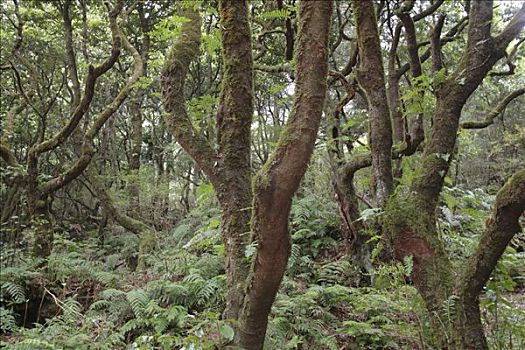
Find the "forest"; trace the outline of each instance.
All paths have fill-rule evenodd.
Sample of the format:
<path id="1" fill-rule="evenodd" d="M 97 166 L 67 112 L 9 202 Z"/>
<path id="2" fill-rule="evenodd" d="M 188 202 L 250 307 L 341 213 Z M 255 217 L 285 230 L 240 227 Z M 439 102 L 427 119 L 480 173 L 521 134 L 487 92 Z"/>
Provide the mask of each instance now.
<path id="1" fill-rule="evenodd" d="M 525 14 L 525 1 L 451 0 L 1 0 L 0 5 L 0 350 L 32 349 L 329 350 L 389 349 L 525 350 Z"/>

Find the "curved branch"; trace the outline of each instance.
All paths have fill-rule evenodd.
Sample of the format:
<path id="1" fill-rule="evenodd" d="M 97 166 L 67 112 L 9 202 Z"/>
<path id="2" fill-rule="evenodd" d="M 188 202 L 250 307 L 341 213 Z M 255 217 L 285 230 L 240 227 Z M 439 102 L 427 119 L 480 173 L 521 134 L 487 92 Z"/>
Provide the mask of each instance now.
<path id="1" fill-rule="evenodd" d="M 410 69 L 412 70 L 412 74 L 413 78 L 418 77 L 422 74 L 421 63 L 419 56 L 417 44 L 416 29 L 414 22 L 411 17 L 409 12 L 414 4 L 412 2 L 410 7 L 406 8 L 403 6 L 402 10 L 397 15 L 403 24 L 403 27 L 405 27 L 405 33 L 407 44 L 408 56 L 410 60 Z"/>
<path id="2" fill-rule="evenodd" d="M 15 117 L 23 111 L 27 106 L 27 101 L 23 100 L 20 104 L 12 108 L 7 112 L 4 123 L 2 132 L 2 136 L 0 138 L 0 142 L 4 147 L 9 147 L 10 143 L 10 139 L 13 133 L 14 123 Z"/>
<path id="3" fill-rule="evenodd" d="M 10 149 L 3 145 L 0 145 L 0 157 L 2 157 L 7 164 L 12 167 L 17 167 L 20 165 L 19 164 L 16 158 L 13 153 Z"/>
<path id="4" fill-rule="evenodd" d="M 441 38 L 440 41 L 441 45 L 455 40 L 456 36 L 463 31 L 467 24 L 468 17 L 464 17 Z M 397 69 L 396 74 L 401 76 L 407 72 L 410 68 L 410 64 L 407 63 Z M 429 47 L 420 57 L 421 63 L 425 62 L 431 55 L 431 50 Z M 418 44 L 418 48 L 419 47 L 430 44 L 430 41 L 423 41 Z"/>
<path id="5" fill-rule="evenodd" d="M 181 27 L 181 34 L 171 48 L 161 72 L 161 84 L 164 108 L 167 113 L 163 115 L 166 125 L 182 148 L 194 159 L 213 183 L 216 176 L 215 164 L 217 159 L 217 155 L 208 141 L 194 127 L 186 111 L 184 93 L 185 80 L 191 62 L 200 54 L 201 32 L 201 19 L 199 13 L 188 8 L 183 14 L 189 20 Z"/>
<path id="6" fill-rule="evenodd" d="M 421 12 L 413 16 L 413 21 L 416 22 L 430 15 L 436 11 L 444 2 L 444 0 L 437 0 L 431 5 L 427 8 Z"/>
<path id="7" fill-rule="evenodd" d="M 443 66 L 442 54 L 441 45 L 441 41 L 440 39 L 443 26 L 446 18 L 446 14 L 442 14 L 438 19 L 437 23 L 433 28 L 431 32 L 431 46 L 432 68 L 433 72 L 438 72 Z"/>
<path id="8" fill-rule="evenodd" d="M 525 42 L 525 37 L 520 39 L 508 54 L 507 53 L 505 54 L 506 58 L 506 63 L 508 67 L 508 70 L 504 71 L 494 71 L 489 73 L 490 76 L 509 76 L 514 74 L 515 72 L 516 64 L 512 61 L 514 60 L 517 53 L 517 51 L 520 45 L 524 42 Z"/>
<path id="9" fill-rule="evenodd" d="M 525 172 L 523 168 L 512 176 L 497 194 L 492 215 L 487 221 L 485 231 L 482 235 L 475 253 L 468 260 L 456 287 L 458 295 L 462 302 L 462 323 L 465 328 L 464 333 L 466 337 L 465 342 L 470 345 L 468 349 L 486 349 L 487 347 L 480 315 L 479 296 L 495 268 L 498 261 L 515 234 L 519 233 L 522 229 L 518 219 L 523 215 L 525 208 Z"/>
<path id="10" fill-rule="evenodd" d="M 115 22 L 110 24 L 113 40 L 111 52 L 109 57 L 97 67 L 89 66 L 88 74 L 84 89 L 84 95 L 73 112 L 67 124 L 56 134 L 50 139 L 39 144 L 30 150 L 30 154 L 33 156 L 52 150 L 61 145 L 71 134 L 76 128 L 83 117 L 89 108 L 95 93 L 95 86 L 97 79 L 113 67 L 120 55 L 120 51 L 122 42 L 122 37 L 116 23 L 116 14 L 110 16 L 110 22 Z"/>
<path id="11" fill-rule="evenodd" d="M 93 140 L 104 124 L 118 109 L 125 100 L 133 88 L 135 84 L 143 74 L 143 61 L 140 54 L 129 42 L 118 26 L 116 19 L 118 12 L 114 9 L 110 11 L 110 19 L 112 30 L 118 35 L 124 46 L 133 56 L 133 73 L 131 77 L 123 87 L 118 94 L 108 106 L 94 118 L 94 122 L 84 135 L 81 150 L 81 154 L 75 164 L 67 171 L 43 184 L 40 189 L 44 193 L 51 193 L 66 185 L 81 174 L 86 168 L 95 154 L 95 150 L 93 144 Z"/>
<path id="12" fill-rule="evenodd" d="M 286 63 L 278 65 L 271 65 L 273 66 L 257 63 L 256 62 L 253 66 L 254 69 L 257 70 L 269 73 L 292 73 L 292 67 L 290 63 Z"/>
<path id="13" fill-rule="evenodd" d="M 525 170 L 520 170 L 512 176 L 497 194 L 492 215 L 488 221 L 485 233 L 481 237 L 476 252 L 470 257 L 463 273 L 461 292 L 465 293 L 478 295 L 481 291 L 483 286 L 487 281 L 499 258 L 514 235 L 520 231 L 519 218 L 525 210 Z"/>
<path id="14" fill-rule="evenodd" d="M 410 156 L 414 154 L 424 140 L 423 124 L 419 121 L 413 123 L 410 134 L 407 138 L 408 143 L 400 144 L 404 147 L 398 147 L 396 146 L 392 148 L 392 159 L 399 159 L 406 156 Z M 353 177 L 358 170 L 372 166 L 372 153 L 366 153 L 368 154 L 358 155 L 341 167 L 342 176 L 349 178 Z"/>
<path id="15" fill-rule="evenodd" d="M 122 227 L 138 236 L 143 236 L 148 233 L 155 232 L 152 228 L 142 222 L 127 215 L 117 208 L 113 200 L 106 189 L 106 187 L 100 176 L 95 170 L 93 166 L 89 166 L 86 170 L 87 179 L 88 178 L 96 197 L 98 198 L 102 206 L 112 219 L 116 221 Z"/>
<path id="16" fill-rule="evenodd" d="M 462 123 L 461 126 L 464 129 L 481 129 L 489 126 L 493 124 L 496 117 L 505 109 L 508 104 L 516 98 L 524 94 L 525 94 L 525 87 L 520 89 L 516 90 L 506 96 L 500 101 L 497 104 L 493 110 L 492 110 L 484 117 L 482 121 L 467 121 Z"/>
<path id="17" fill-rule="evenodd" d="M 505 50 L 512 40 L 514 40 L 521 31 L 525 25 L 525 2 L 520 9 L 514 16 L 503 31 L 503 32 L 494 38 L 496 44 L 500 49 Z"/>

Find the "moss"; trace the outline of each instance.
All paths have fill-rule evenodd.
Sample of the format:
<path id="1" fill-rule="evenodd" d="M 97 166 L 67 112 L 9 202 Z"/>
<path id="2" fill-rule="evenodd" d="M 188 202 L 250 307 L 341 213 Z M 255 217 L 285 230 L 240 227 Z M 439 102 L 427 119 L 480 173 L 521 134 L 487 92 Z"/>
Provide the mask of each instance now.
<path id="1" fill-rule="evenodd" d="M 496 196 L 496 208 L 514 203 L 520 202 L 520 196 L 523 197 L 523 193 L 525 193 L 525 170 L 520 170 L 512 176 L 498 192 Z"/>
<path id="2" fill-rule="evenodd" d="M 146 268 L 145 256 L 154 251 L 157 246 L 158 242 L 158 238 L 154 231 L 150 230 L 145 230 L 140 238 L 139 249 L 138 266 L 137 266 L 139 270 Z"/>

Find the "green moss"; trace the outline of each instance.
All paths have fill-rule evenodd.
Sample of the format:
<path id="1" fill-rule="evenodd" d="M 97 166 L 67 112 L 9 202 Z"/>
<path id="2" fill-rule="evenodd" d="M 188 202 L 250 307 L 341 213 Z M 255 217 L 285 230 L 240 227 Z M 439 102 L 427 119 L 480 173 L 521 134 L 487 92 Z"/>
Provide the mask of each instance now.
<path id="1" fill-rule="evenodd" d="M 520 201 L 519 196 L 523 196 L 523 193 L 525 193 L 525 170 L 520 170 L 513 175 L 498 192 L 496 198 L 496 208 L 502 206 Z"/>

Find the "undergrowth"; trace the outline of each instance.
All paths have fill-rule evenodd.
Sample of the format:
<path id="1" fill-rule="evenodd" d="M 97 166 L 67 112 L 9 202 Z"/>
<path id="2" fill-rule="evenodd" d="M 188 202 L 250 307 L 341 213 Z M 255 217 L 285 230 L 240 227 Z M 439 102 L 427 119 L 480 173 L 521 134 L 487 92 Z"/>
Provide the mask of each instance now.
<path id="1" fill-rule="evenodd" d="M 235 325 L 221 319 L 225 293 L 224 249 L 219 235 L 220 213 L 213 202 L 205 201 L 193 210 L 170 232 L 162 232 L 158 247 L 145 258 L 145 270 L 136 270 L 132 260 L 137 253 L 138 239 L 133 235 L 112 229 L 102 244 L 96 232 L 87 232 L 88 239 L 77 240 L 65 234 L 56 234 L 55 248 L 45 268 L 23 251 L 18 251 L 14 258 L 10 249 L 2 249 L 0 312 L 1 348 L 10 349 L 221 349 L 233 338 Z M 393 265 L 376 262 L 371 287 L 355 287 L 351 261 L 339 252 L 341 243 L 337 209 L 334 204 L 309 195 L 295 201 L 291 217 L 292 250 L 287 271 L 273 307 L 267 334 L 266 349 L 432 349 L 431 344 L 424 343 L 431 326 L 423 304 L 409 278 L 412 267 L 411 258 Z M 525 346 L 525 312 L 515 309 L 515 292 L 523 289 L 525 255 L 519 242 L 509 248 L 501 260 L 481 299 L 482 310 L 490 345 L 495 349 L 515 349 Z M 439 228 L 453 262 L 459 265 L 474 248 L 490 206 L 491 197 L 481 192 L 470 192 L 452 188 L 444 191 L 439 222 Z M 442 310 L 445 318 L 450 310 Z"/>

